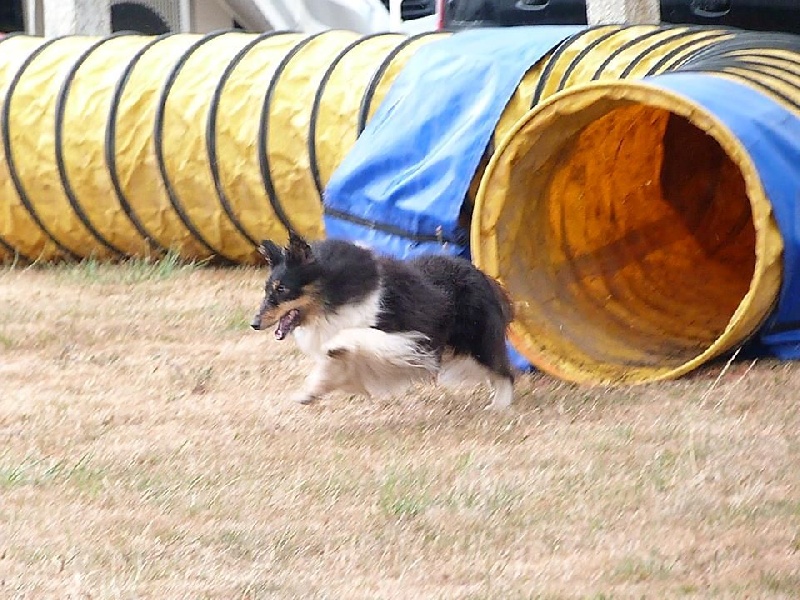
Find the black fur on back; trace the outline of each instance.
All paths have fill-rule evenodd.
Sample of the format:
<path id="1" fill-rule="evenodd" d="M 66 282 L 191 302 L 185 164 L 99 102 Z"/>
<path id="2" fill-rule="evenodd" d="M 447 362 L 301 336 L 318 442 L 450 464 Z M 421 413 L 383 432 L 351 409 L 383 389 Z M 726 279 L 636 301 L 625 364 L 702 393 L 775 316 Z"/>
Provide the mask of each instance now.
<path id="1" fill-rule="evenodd" d="M 513 317 L 512 306 L 502 287 L 494 280 L 486 275 L 465 259 L 441 255 L 428 255 L 411 260 L 410 265 L 425 275 L 426 279 L 444 294 L 450 307 L 451 314 L 445 345 L 457 355 L 468 355 L 500 375 L 513 377 L 505 344 L 506 329 Z"/>
<path id="2" fill-rule="evenodd" d="M 454 321 L 454 306 L 451 298 L 446 291 L 427 278 L 425 273 L 410 263 L 386 257 L 377 258 L 381 270 L 383 291 L 382 300 L 382 312 L 379 317 L 377 328 L 389 332 L 418 331 L 429 338 L 430 347 L 441 353 L 447 344 Z"/>

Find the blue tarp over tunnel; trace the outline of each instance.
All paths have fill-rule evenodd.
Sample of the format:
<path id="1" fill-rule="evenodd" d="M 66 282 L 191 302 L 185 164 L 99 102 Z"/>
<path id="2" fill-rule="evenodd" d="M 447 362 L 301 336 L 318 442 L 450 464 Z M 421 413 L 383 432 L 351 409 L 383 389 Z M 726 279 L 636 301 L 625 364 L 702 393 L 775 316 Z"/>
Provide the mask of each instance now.
<path id="1" fill-rule="evenodd" d="M 583 28 L 574 25 L 469 30 L 422 47 L 408 61 L 356 143 L 333 174 L 325 190 L 325 228 L 328 236 L 361 240 L 379 251 L 403 258 L 427 252 L 468 255 L 468 232 L 458 228 L 458 218 L 468 187 L 503 110 L 527 70 L 561 42 Z"/>

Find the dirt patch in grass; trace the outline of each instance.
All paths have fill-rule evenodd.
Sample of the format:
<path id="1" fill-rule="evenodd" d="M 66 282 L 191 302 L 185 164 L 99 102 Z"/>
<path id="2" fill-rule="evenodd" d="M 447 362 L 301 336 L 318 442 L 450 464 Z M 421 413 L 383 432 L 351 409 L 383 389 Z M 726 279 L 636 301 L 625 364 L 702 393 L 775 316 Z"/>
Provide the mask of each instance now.
<path id="1" fill-rule="evenodd" d="M 110 266 L 87 263 L 75 267 L 0 271 L 0 598 L 535 598 L 800 597 L 800 367 L 768 360 L 712 365 L 680 381 L 623 389 L 582 389 L 535 374 L 519 378 L 515 408 L 503 415 L 484 412 L 487 390 L 446 391 L 424 387 L 390 402 L 338 396 L 312 407 L 294 406 L 288 399 L 309 365 L 290 345 L 246 327 L 260 299 L 263 274 L 253 269 L 224 270 L 175 264 Z"/>

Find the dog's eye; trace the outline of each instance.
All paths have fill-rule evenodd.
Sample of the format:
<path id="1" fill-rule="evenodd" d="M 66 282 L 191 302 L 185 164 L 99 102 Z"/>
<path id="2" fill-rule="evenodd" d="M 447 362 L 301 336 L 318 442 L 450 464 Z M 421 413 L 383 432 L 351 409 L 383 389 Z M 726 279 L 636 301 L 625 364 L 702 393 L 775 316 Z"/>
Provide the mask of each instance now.
<path id="1" fill-rule="evenodd" d="M 280 284 L 275 288 L 275 292 L 279 294 L 282 294 L 286 292 L 286 288 L 284 285 Z"/>

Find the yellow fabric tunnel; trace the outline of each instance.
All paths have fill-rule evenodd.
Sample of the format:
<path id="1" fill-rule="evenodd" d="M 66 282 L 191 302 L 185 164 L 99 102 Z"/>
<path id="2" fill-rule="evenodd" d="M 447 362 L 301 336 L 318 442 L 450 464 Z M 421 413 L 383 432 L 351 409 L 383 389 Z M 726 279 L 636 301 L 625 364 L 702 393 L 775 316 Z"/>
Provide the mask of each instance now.
<path id="1" fill-rule="evenodd" d="M 746 69 L 725 59 L 714 73 L 701 68 L 650 77 L 643 80 L 587 83 L 554 94 L 519 121 L 492 157 L 479 190 L 472 225 L 473 261 L 508 286 L 517 311 L 511 334 L 515 346 L 534 366 L 562 378 L 585 384 L 639 383 L 678 376 L 750 339 L 770 319 L 775 333 L 798 312 L 796 282 L 789 262 L 797 242 L 796 195 L 800 185 L 800 76 L 790 81 L 776 69 Z M 781 51 L 767 50 L 761 53 L 779 55 Z"/>
<path id="2" fill-rule="evenodd" d="M 420 47 L 448 33 L 429 32 L 415 36 L 386 33 L 364 36 L 349 31 L 331 30 L 311 35 L 280 31 L 260 35 L 226 30 L 205 35 L 172 34 L 156 37 L 122 33 L 102 38 L 75 36 L 48 39 L 12 34 L 0 40 L 0 84 L 2 143 L 0 150 L 0 259 L 42 261 L 93 256 L 100 259 L 157 255 L 171 249 L 186 259 L 216 258 L 235 263 L 257 262 L 256 244 L 261 238 L 285 239 L 289 225 L 313 240 L 324 235 L 321 194 L 327 179 L 363 129 L 406 60 Z"/>

